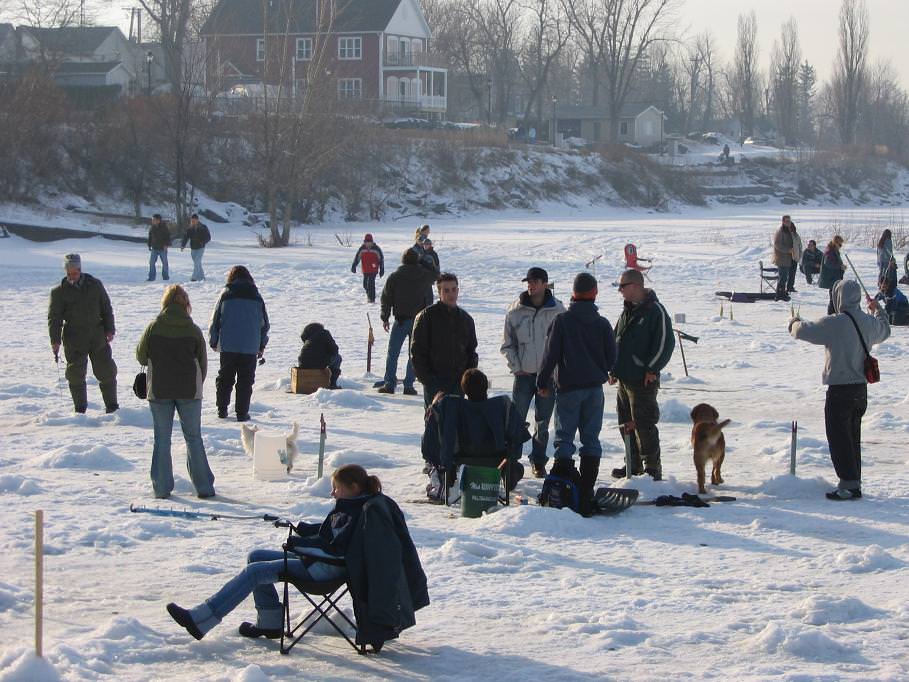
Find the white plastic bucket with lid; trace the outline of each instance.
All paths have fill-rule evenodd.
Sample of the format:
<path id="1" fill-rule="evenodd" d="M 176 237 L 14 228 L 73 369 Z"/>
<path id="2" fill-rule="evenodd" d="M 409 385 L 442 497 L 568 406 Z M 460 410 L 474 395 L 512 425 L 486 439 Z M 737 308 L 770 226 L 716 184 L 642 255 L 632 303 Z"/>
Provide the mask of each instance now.
<path id="1" fill-rule="evenodd" d="M 288 478 L 287 463 L 288 458 L 287 449 L 286 435 L 275 432 L 265 432 L 260 430 L 255 432 L 253 461 L 254 469 L 254 478 L 260 480 L 282 480 Z"/>

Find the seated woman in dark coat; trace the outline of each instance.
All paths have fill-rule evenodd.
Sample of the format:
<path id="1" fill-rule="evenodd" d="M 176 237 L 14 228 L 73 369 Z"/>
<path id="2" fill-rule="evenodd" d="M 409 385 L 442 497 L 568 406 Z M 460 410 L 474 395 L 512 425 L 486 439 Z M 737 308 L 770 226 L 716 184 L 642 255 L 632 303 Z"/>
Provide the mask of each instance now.
<path id="1" fill-rule="evenodd" d="M 342 359 L 337 345 L 330 332 L 321 323 L 310 323 L 304 327 L 300 337 L 303 343 L 298 360 L 298 367 L 305 369 L 321 369 L 328 368 L 330 372 L 330 388 L 335 389 L 340 388 L 337 383 L 338 378 L 341 373 L 341 365 Z"/>
<path id="2" fill-rule="evenodd" d="M 886 276 L 880 278 L 879 287 L 879 293 L 874 297 L 883 303 L 886 315 L 891 325 L 903 326 L 904 325 L 909 325 L 909 301 L 905 295 L 899 290 L 894 279 Z"/>
<path id="3" fill-rule="evenodd" d="M 438 470 L 444 471 L 448 487 L 454 484 L 457 466 L 467 464 L 499 468 L 509 491 L 513 489 L 525 472 L 519 461 L 523 443 L 532 438 L 525 422 L 521 420 L 511 399 L 505 395 L 488 398 L 488 379 L 479 369 L 467 369 L 462 376 L 460 384 L 466 397 L 437 394 L 427 413 L 422 446 L 423 457 L 439 478 Z M 430 497 L 440 498 L 443 492 L 441 486 L 431 483 L 427 490 Z M 507 466 L 501 465 L 507 459 Z"/>

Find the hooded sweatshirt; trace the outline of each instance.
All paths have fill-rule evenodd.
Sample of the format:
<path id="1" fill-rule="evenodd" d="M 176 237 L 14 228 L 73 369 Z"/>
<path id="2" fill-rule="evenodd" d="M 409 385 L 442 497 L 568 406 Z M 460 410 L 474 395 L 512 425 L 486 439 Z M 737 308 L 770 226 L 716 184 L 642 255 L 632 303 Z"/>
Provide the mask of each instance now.
<path id="1" fill-rule="evenodd" d="M 836 314 L 824 316 L 816 322 L 807 322 L 794 318 L 789 324 L 790 333 L 794 338 L 825 346 L 825 363 L 821 382 L 826 385 L 867 384 L 864 372 L 865 352 L 856 330 L 847 313 L 852 316 L 861 331 L 865 343 L 870 353 L 872 346 L 886 340 L 890 334 L 890 326 L 883 310 L 879 308 L 873 316 L 860 311 L 861 290 L 857 282 L 850 280 L 840 280 L 832 286 L 832 299 Z"/>
<path id="2" fill-rule="evenodd" d="M 567 311 L 556 316 L 550 328 L 546 341 L 544 354 L 537 378 L 537 388 L 547 388 L 553 372 L 557 367 L 556 388 L 560 392 L 589 388 L 605 384 L 617 358 L 616 344 L 612 326 L 606 318 L 598 314 L 597 306 L 590 300 L 572 300 Z"/>

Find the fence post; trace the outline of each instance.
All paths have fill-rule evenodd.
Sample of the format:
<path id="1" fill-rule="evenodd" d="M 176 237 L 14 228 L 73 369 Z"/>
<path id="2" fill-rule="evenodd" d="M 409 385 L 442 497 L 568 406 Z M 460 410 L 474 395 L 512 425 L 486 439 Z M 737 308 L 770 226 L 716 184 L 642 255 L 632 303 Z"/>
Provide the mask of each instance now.
<path id="1" fill-rule="evenodd" d="M 38 658 L 43 657 L 43 510 L 36 510 L 35 515 L 35 593 L 34 597 L 35 609 L 35 653 Z"/>

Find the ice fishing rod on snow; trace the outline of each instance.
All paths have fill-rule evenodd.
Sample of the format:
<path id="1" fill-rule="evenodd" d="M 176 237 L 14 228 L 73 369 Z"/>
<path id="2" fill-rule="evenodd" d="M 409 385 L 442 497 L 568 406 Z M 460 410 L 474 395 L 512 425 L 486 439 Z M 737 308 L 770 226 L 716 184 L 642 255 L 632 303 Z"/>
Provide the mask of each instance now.
<path id="1" fill-rule="evenodd" d="M 273 514 L 242 515 L 220 514 L 222 513 L 169 509 L 149 507 L 130 503 L 129 511 L 133 513 L 144 513 L 161 516 L 195 519 L 224 520 L 258 520 L 275 523 L 276 527 L 290 523 Z"/>
<path id="2" fill-rule="evenodd" d="M 871 297 L 868 291 L 864 285 L 862 281 L 848 255 L 845 251 L 840 252 L 846 260 L 858 282 L 866 297 L 870 299 Z"/>

